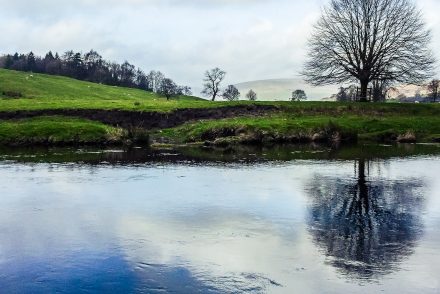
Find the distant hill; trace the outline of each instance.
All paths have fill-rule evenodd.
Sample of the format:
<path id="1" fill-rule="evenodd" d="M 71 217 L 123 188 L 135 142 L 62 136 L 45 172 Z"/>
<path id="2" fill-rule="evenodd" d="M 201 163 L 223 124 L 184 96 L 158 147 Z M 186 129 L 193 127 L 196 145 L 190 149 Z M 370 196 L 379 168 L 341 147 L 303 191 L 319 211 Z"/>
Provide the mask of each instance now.
<path id="1" fill-rule="evenodd" d="M 289 100 L 293 91 L 297 89 L 304 89 L 310 101 L 311 100 L 319 100 L 328 97 L 337 92 L 338 87 L 334 86 L 317 87 L 313 87 L 307 84 L 302 79 L 271 79 L 269 80 L 263 80 L 240 83 L 235 85 L 238 88 L 242 95 L 242 99 L 244 98 L 246 93 L 251 89 L 255 91 L 258 96 L 258 100 L 266 100 L 270 101 L 285 100 Z"/>

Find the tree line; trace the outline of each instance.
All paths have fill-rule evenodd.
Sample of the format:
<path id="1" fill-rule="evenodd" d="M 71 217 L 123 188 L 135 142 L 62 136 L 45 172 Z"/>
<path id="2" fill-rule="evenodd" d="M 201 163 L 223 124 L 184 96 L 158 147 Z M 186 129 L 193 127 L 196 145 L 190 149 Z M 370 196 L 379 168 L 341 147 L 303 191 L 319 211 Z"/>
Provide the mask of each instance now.
<path id="1" fill-rule="evenodd" d="M 148 74 L 140 68 L 126 61 L 121 64 L 105 60 L 98 52 L 91 50 L 84 54 L 70 50 L 61 55 L 57 53 L 48 52 L 44 57 L 37 56 L 32 52 L 25 54 L 8 54 L 0 57 L 0 68 L 21 71 L 64 76 L 86 81 L 108 85 L 136 88 L 161 94 L 169 98 L 176 95 L 192 95 L 191 88 L 186 86 L 179 86 L 172 80 L 159 71 L 151 70 Z"/>

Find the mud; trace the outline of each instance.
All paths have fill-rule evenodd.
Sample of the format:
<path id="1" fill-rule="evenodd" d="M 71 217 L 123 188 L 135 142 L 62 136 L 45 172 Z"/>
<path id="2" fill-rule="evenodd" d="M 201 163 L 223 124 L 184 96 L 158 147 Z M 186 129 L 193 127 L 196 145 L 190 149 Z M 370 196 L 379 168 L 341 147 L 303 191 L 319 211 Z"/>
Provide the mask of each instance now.
<path id="1" fill-rule="evenodd" d="M 190 121 L 206 119 L 220 119 L 241 116 L 256 116 L 263 115 L 280 109 L 278 107 L 266 105 L 246 105 L 241 106 L 234 106 L 215 108 L 187 109 L 179 109 L 169 113 L 155 112 L 124 111 L 122 110 L 64 109 L 24 111 L 0 112 L 0 120 L 10 120 L 30 118 L 42 116 L 58 116 L 77 117 L 101 122 L 110 125 L 128 128 L 159 129 L 175 127 Z"/>

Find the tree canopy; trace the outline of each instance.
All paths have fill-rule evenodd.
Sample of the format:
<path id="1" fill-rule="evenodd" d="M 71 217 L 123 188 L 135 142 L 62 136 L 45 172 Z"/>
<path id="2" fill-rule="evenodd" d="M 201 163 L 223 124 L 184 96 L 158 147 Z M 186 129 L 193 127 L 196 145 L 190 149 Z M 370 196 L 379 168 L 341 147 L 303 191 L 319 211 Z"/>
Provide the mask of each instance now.
<path id="1" fill-rule="evenodd" d="M 299 89 L 292 92 L 292 99 L 290 100 L 294 101 L 298 101 L 307 100 L 307 96 L 304 90 Z"/>
<path id="2" fill-rule="evenodd" d="M 141 69 L 131 64 L 127 61 L 121 64 L 105 60 L 98 52 L 91 50 L 84 54 L 70 50 L 60 56 L 58 53 L 54 54 L 50 51 L 43 57 L 36 56 L 33 52 L 26 54 L 20 54 L 18 53 L 5 55 L 0 57 L 0 68 L 22 71 L 28 71 L 53 75 L 65 76 L 81 80 L 115 86 L 120 86 L 140 89 L 149 91 L 158 92 L 163 80 L 167 77 L 159 71 L 152 70 L 147 74 Z M 191 94 L 190 87 L 180 86 L 178 91 L 186 95 Z"/>
<path id="3" fill-rule="evenodd" d="M 220 85 L 224 78 L 225 78 L 226 72 L 217 67 L 217 68 L 212 69 L 205 72 L 205 75 L 203 89 L 202 94 L 211 98 L 212 101 L 215 101 L 216 97 L 219 95 L 220 91 Z"/>
<path id="4" fill-rule="evenodd" d="M 256 101 L 257 99 L 257 93 L 251 89 L 250 89 L 248 93 L 246 94 L 246 98 L 251 101 Z"/>
<path id="5" fill-rule="evenodd" d="M 229 101 L 236 101 L 239 99 L 240 95 L 240 93 L 238 89 L 233 85 L 229 85 L 224 91 L 222 95 L 224 99 L 228 100 Z"/>
<path id="6" fill-rule="evenodd" d="M 308 57 L 303 74 L 308 82 L 313 85 L 338 84 L 347 83 L 356 81 L 360 83 L 360 101 L 367 101 L 368 84 L 373 81 L 389 81 L 414 84 L 422 83 L 431 76 L 435 60 L 429 47 L 430 39 L 430 32 L 425 28 L 425 24 L 421 13 L 410 0 L 331 0 L 330 5 L 324 8 L 320 19 L 314 27 L 314 31 L 309 41 Z"/>

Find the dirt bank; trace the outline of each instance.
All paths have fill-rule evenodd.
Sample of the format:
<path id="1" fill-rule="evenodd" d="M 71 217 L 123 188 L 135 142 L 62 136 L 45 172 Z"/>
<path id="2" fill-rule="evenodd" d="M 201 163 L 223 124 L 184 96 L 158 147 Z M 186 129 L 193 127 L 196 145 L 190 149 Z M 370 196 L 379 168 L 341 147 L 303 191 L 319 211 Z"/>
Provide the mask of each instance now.
<path id="1" fill-rule="evenodd" d="M 64 109 L 24 111 L 0 112 L 0 120 L 9 120 L 22 119 L 43 116 L 59 116 L 78 117 L 101 122 L 109 125 L 118 126 L 125 128 L 129 128 L 134 127 L 146 129 L 169 128 L 184 124 L 185 122 L 206 119 L 218 119 L 235 117 L 239 116 L 254 115 L 256 116 L 279 110 L 277 106 L 259 105 L 245 105 L 241 106 L 232 106 L 216 108 L 184 109 L 179 109 L 169 113 L 151 112 L 140 112 L 132 111 L 92 109 Z"/>

